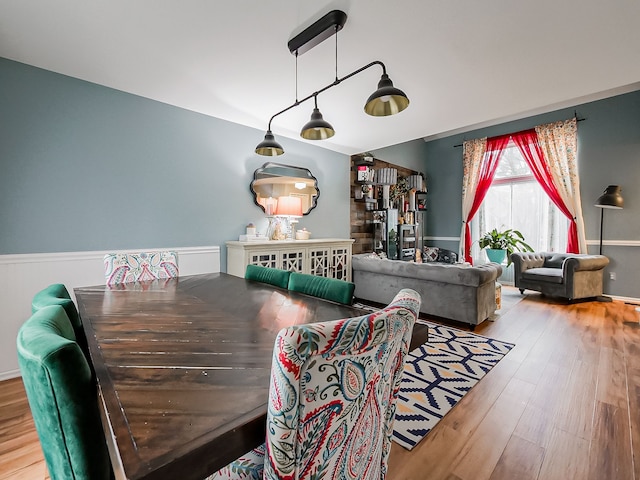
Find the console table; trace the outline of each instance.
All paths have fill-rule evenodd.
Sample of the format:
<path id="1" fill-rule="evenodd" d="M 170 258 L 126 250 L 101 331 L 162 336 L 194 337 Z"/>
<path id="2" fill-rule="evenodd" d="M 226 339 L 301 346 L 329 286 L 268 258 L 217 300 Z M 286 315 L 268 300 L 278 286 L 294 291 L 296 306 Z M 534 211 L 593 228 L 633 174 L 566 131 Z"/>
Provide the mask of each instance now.
<path id="1" fill-rule="evenodd" d="M 227 273 L 240 277 L 244 277 L 246 266 L 250 264 L 338 279 L 347 281 L 351 281 L 351 260 L 353 239 L 324 238 L 320 239 L 284 241 L 230 241 L 226 242 L 227 252 Z"/>

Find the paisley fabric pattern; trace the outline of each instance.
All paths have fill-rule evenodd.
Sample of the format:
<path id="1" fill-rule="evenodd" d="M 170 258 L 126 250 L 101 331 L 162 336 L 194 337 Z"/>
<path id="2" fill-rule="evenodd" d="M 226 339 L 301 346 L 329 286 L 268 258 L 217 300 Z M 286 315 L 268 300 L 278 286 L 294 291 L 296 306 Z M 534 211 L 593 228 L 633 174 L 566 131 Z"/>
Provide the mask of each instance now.
<path id="1" fill-rule="evenodd" d="M 205 480 L 224 480 L 228 479 L 245 480 L 261 480 L 263 477 L 265 450 L 264 444 L 249 452 L 230 464 L 212 475 L 208 476 Z"/>
<path id="2" fill-rule="evenodd" d="M 385 478 L 400 384 L 413 326 L 418 315 L 421 300 L 418 292 L 403 288 L 386 308 L 361 317 L 289 327 L 281 330 L 276 339 L 273 355 L 267 425 L 263 478 L 274 480 L 327 479 L 356 480 L 380 479 Z M 208 478 L 212 480 L 250 478 L 237 468 L 241 464 L 247 465 L 247 455 Z M 254 472 L 262 466 L 255 464 Z"/>
<path id="3" fill-rule="evenodd" d="M 178 264 L 177 252 L 169 251 L 154 251 L 156 252 L 124 253 L 105 254 L 104 259 L 106 285 L 112 285 L 140 281 L 144 281 L 177 277 L 179 273 Z"/>
<path id="4" fill-rule="evenodd" d="M 398 392 L 413 325 L 419 312 L 420 297 L 414 290 L 403 289 L 386 309 L 360 317 L 291 327 L 281 330 L 276 340 L 272 365 L 270 402 L 267 419 L 267 437 L 264 479 L 309 479 L 313 478 L 368 479 L 384 479 L 390 447 Z"/>

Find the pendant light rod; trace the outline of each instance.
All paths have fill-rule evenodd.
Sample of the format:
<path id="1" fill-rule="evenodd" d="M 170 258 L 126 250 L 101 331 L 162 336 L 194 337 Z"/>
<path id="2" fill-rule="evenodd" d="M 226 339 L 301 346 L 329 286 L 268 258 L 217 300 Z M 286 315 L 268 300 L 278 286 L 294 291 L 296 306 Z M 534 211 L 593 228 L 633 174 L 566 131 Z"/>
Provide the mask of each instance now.
<path id="1" fill-rule="evenodd" d="M 346 22 L 348 16 L 345 12 L 338 10 L 334 10 L 328 13 L 298 34 L 288 42 L 288 48 L 292 54 L 302 54 L 312 49 L 317 45 L 342 29 Z"/>
<path id="2" fill-rule="evenodd" d="M 380 61 L 376 60 L 356 70 L 341 78 L 336 78 L 336 80 L 328 85 L 300 100 L 296 100 L 294 103 L 273 115 L 269 121 L 267 130 L 271 130 L 271 124 L 274 118 L 303 103 L 312 98 L 313 98 L 348 79 L 354 76 L 375 65 L 380 65 L 383 71 L 383 75 L 386 75 L 386 66 Z"/>

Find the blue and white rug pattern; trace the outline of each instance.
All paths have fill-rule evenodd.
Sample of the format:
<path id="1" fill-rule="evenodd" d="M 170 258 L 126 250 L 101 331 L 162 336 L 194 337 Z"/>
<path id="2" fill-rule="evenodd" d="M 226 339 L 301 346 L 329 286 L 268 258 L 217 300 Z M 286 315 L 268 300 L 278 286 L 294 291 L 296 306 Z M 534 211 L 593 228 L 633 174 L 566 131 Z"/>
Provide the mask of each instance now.
<path id="1" fill-rule="evenodd" d="M 500 341 L 453 328 L 417 320 L 429 326 L 429 341 L 407 354 L 394 425 L 393 441 L 410 450 L 422 440 L 444 415 L 450 411 L 474 385 L 513 348 L 514 344 Z"/>

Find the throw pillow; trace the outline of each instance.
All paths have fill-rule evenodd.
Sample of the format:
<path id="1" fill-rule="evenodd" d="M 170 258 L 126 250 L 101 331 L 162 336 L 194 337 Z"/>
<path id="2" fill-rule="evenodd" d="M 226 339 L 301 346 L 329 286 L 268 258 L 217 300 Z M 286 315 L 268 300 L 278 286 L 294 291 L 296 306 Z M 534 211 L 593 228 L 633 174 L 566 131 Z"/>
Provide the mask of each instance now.
<path id="1" fill-rule="evenodd" d="M 561 268 L 563 267 L 563 263 L 566 257 L 563 255 L 554 255 L 548 258 L 545 258 L 544 265 L 544 267 L 549 268 Z"/>
<path id="2" fill-rule="evenodd" d="M 448 263 L 452 264 L 457 262 L 457 255 L 455 252 L 445 249 L 440 248 L 442 249 L 439 249 L 437 261 L 441 263 Z"/>
<path id="3" fill-rule="evenodd" d="M 440 249 L 437 247 L 425 247 L 423 248 L 424 254 L 424 260 L 427 262 L 434 262 L 438 261 L 438 254 Z"/>

